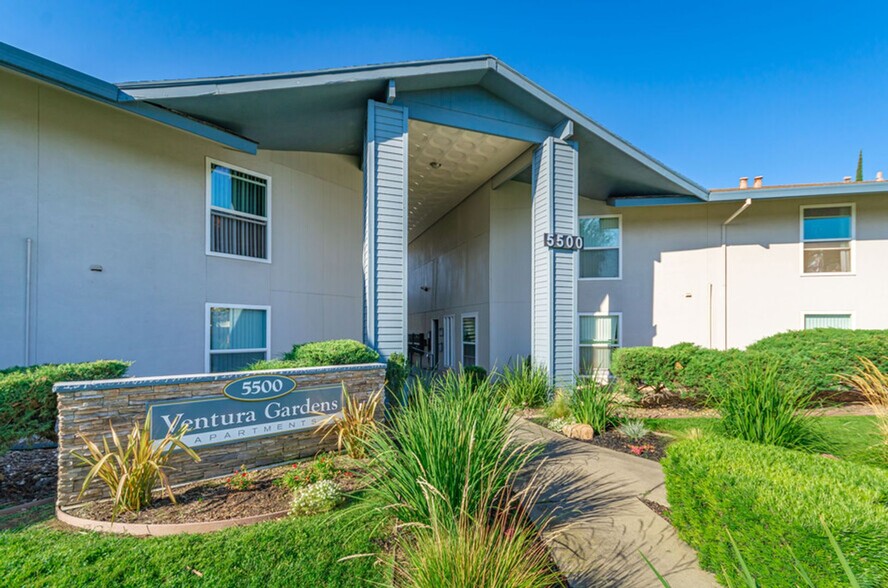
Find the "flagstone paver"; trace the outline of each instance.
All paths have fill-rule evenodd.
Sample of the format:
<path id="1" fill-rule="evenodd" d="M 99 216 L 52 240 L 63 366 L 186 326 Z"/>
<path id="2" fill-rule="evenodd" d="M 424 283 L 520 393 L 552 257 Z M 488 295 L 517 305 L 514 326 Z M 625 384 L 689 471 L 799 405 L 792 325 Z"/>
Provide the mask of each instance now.
<path id="1" fill-rule="evenodd" d="M 654 588 L 661 585 L 639 553 L 644 554 L 674 588 L 703 588 L 719 586 L 712 575 L 700 569 L 695 551 L 681 540 L 671 525 L 642 502 L 642 498 L 667 506 L 663 471 L 658 463 L 567 438 L 523 419 L 518 419 L 516 435 L 522 441 L 544 443 L 543 454 L 535 461 L 537 481 L 543 486 L 538 503 L 531 514 L 538 519 L 551 517 L 546 532 L 553 536 L 553 556 L 572 587 Z"/>

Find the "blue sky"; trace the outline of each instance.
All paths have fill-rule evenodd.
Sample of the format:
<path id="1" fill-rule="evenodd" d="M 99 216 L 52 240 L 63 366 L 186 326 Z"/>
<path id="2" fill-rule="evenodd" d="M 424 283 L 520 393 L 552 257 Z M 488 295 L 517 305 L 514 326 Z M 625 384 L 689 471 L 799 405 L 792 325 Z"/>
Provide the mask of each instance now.
<path id="1" fill-rule="evenodd" d="M 275 2 L 103 1 L 5 0 L 0 7 L 0 40 L 110 81 L 118 81 L 271 72 L 491 53 L 653 156 L 707 187 L 735 186 L 738 176 L 764 175 L 766 184 L 840 180 L 855 173 L 858 148 L 864 150 L 866 179 L 888 166 L 888 3 L 826 2 L 706 3 L 609 1 L 605 2 L 382 2 Z"/>

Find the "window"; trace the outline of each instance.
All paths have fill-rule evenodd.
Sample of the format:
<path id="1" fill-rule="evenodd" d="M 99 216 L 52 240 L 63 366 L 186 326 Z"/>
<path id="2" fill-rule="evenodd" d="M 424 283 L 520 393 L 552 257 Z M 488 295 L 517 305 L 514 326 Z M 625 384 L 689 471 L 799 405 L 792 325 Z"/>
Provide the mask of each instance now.
<path id="1" fill-rule="evenodd" d="M 462 315 L 462 364 L 464 367 L 476 365 L 477 361 L 477 314 Z"/>
<path id="2" fill-rule="evenodd" d="M 207 372 L 220 372 L 237 371 L 258 360 L 267 359 L 269 350 L 268 338 L 270 309 L 266 307 L 250 307 L 234 305 L 207 305 L 208 321 L 208 343 Z"/>
<path id="3" fill-rule="evenodd" d="M 580 279 L 617 279 L 621 277 L 621 216 L 594 216 L 579 218 L 580 233 L 583 238 L 583 248 L 580 254 Z"/>
<path id="4" fill-rule="evenodd" d="M 579 315 L 579 374 L 584 375 L 598 375 L 610 371 L 612 351 L 620 345 L 620 328 L 621 316 L 617 314 L 597 314 L 593 315 Z"/>
<path id="5" fill-rule="evenodd" d="M 854 204 L 845 205 L 813 206 L 801 206 L 803 273 L 807 274 L 826 273 L 848 273 L 852 271 L 852 243 L 854 239 Z"/>
<path id="6" fill-rule="evenodd" d="M 208 160 L 208 253 L 219 255 L 249 258 L 270 261 L 269 250 L 270 178 L 220 163 Z"/>
<path id="7" fill-rule="evenodd" d="M 852 319 L 850 313 L 838 314 L 817 313 L 815 314 L 804 314 L 804 329 L 825 328 L 852 329 Z"/>

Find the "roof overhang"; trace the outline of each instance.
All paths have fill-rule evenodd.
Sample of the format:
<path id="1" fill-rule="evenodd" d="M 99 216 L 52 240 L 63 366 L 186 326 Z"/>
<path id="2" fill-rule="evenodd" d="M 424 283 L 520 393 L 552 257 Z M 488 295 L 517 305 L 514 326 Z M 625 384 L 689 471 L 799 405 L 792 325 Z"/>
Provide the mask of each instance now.
<path id="1" fill-rule="evenodd" d="M 123 83 L 118 86 L 137 99 L 196 117 L 255 140 L 262 149 L 313 151 L 358 155 L 362 152 L 367 99 L 406 104 L 410 118 L 523 140 L 537 142 L 543 137 L 571 128 L 570 139 L 579 145 L 579 194 L 602 200 L 613 197 L 642 195 L 691 197 L 699 201 L 709 198 L 706 190 L 620 138 L 492 56 L 484 56 L 290 73 L 146 82 Z M 512 109 L 511 116 L 497 117 L 506 106 Z"/>
<path id="2" fill-rule="evenodd" d="M 257 147 L 255 142 L 235 134 L 227 130 L 183 114 L 174 112 L 166 108 L 136 99 L 112 84 L 0 42 L 0 67 L 123 110 L 207 139 L 234 149 L 250 153 L 256 153 Z"/>

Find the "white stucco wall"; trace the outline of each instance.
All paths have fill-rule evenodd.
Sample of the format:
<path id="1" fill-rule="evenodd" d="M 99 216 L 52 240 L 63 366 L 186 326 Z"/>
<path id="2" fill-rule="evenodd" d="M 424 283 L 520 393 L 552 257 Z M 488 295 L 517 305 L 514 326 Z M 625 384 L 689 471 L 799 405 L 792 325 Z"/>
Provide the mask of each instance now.
<path id="1" fill-rule="evenodd" d="M 880 293 L 888 289 L 884 259 L 888 252 L 888 199 L 877 197 L 862 196 L 851 198 L 757 200 L 728 227 L 727 320 L 725 324 L 724 259 L 721 247 L 721 225 L 742 203 L 734 203 L 613 209 L 603 203 L 580 198 L 580 214 L 622 214 L 623 232 L 623 277 L 619 280 L 580 280 L 578 302 L 580 312 L 623 312 L 623 346 L 649 345 L 666 346 L 683 341 L 716 347 L 724 347 L 726 323 L 728 347 L 744 347 L 770 334 L 801 328 L 803 313 L 830 311 L 853 313 L 855 328 L 888 328 L 888 310 Z M 855 202 L 857 208 L 854 274 L 839 276 L 801 275 L 800 210 L 801 205 Z"/>
<path id="2" fill-rule="evenodd" d="M 0 74 L 0 208 L 0 274 L 3 286 L 0 290 L 0 367 L 24 363 L 25 239 L 34 239 L 31 360 L 35 363 L 117 358 L 135 361 L 132 374 L 203 372 L 205 357 L 205 303 L 265 304 L 272 306 L 271 352 L 278 355 L 297 342 L 338 337 L 361 338 L 361 295 L 362 177 L 356 158 L 334 155 L 261 151 L 256 157 L 236 152 L 170 128 L 7 72 Z M 272 176 L 272 264 L 206 256 L 206 156 Z M 90 265 L 102 265 L 104 272 L 90 272 Z"/>

